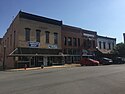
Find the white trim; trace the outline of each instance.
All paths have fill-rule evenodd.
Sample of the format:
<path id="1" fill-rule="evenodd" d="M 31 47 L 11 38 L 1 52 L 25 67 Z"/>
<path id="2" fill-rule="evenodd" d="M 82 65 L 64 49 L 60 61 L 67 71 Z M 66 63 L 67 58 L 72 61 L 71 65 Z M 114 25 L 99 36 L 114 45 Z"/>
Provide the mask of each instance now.
<path id="1" fill-rule="evenodd" d="M 16 49 L 12 51 L 9 55 L 12 55 L 17 49 L 16 47 Z"/>

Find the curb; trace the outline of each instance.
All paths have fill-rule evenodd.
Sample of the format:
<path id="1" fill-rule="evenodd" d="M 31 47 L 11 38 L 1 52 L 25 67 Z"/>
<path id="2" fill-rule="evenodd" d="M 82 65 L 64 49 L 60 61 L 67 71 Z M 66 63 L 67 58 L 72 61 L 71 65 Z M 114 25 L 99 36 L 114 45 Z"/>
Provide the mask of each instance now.
<path id="1" fill-rule="evenodd" d="M 24 68 L 18 69 L 14 69 L 4 70 L 7 71 L 23 71 L 36 70 L 40 70 L 49 69 L 62 68 L 69 68 L 76 67 L 80 67 L 80 64 L 67 64 L 65 65 L 57 66 L 45 67 L 43 69 L 40 67 L 28 68 L 25 70 Z"/>

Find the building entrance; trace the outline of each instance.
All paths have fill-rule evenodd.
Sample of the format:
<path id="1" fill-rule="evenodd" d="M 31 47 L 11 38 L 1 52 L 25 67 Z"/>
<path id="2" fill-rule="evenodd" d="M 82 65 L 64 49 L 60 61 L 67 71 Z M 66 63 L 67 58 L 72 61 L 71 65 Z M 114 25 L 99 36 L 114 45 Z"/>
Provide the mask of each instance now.
<path id="1" fill-rule="evenodd" d="M 35 57 L 31 57 L 31 61 L 30 66 L 33 67 L 41 67 L 39 66 L 43 65 L 43 57 L 37 56 L 33 56 Z"/>
<path id="2" fill-rule="evenodd" d="M 36 57 L 31 57 L 30 67 L 34 67 L 37 61 Z"/>

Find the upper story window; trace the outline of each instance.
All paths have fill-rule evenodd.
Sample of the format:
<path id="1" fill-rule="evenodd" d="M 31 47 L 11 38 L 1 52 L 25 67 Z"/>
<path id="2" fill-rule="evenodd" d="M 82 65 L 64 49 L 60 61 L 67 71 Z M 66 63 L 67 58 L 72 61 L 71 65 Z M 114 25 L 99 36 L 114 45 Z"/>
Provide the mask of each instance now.
<path id="1" fill-rule="evenodd" d="M 112 43 L 112 48 L 114 48 L 114 43 Z"/>
<path id="2" fill-rule="evenodd" d="M 78 46 L 80 46 L 80 38 L 78 38 Z"/>
<path id="3" fill-rule="evenodd" d="M 70 37 L 68 37 L 68 46 L 72 46 L 72 38 Z"/>
<path id="4" fill-rule="evenodd" d="M 83 45 L 86 50 L 87 48 L 87 42 L 88 41 L 84 40 L 83 44 L 85 45 Z"/>
<path id="5" fill-rule="evenodd" d="M 3 40 L 2 46 L 3 45 L 5 45 Z"/>
<path id="6" fill-rule="evenodd" d="M 91 46 L 91 41 L 88 39 L 84 39 L 84 47 L 85 49 L 89 49 Z"/>
<path id="7" fill-rule="evenodd" d="M 103 42 L 103 48 L 106 49 L 106 42 Z"/>
<path id="8" fill-rule="evenodd" d="M 64 44 L 66 47 L 67 43 L 67 39 L 68 38 L 64 37 Z"/>
<path id="9" fill-rule="evenodd" d="M 14 35 L 13 42 L 13 47 L 15 48 L 16 36 L 16 31 L 14 31 Z"/>
<path id="10" fill-rule="evenodd" d="M 92 47 L 92 41 L 89 39 L 87 39 L 86 42 L 86 47 L 84 48 L 88 49 Z"/>
<path id="11" fill-rule="evenodd" d="M 40 36 L 41 30 L 36 30 L 36 42 L 40 42 Z"/>
<path id="12" fill-rule="evenodd" d="M 25 41 L 30 41 L 30 28 L 25 28 Z"/>
<path id="13" fill-rule="evenodd" d="M 49 43 L 49 36 L 50 32 L 48 31 L 44 32 L 46 33 L 46 43 Z"/>
<path id="14" fill-rule="evenodd" d="M 10 46 L 12 46 L 12 33 L 10 36 Z"/>
<path id="15" fill-rule="evenodd" d="M 95 45 L 95 40 L 91 41 L 93 42 L 93 48 L 97 47 Z"/>
<path id="16" fill-rule="evenodd" d="M 108 43 L 109 49 L 111 49 L 111 43 Z"/>
<path id="17" fill-rule="evenodd" d="M 9 36 L 7 39 L 7 46 L 9 49 Z"/>
<path id="18" fill-rule="evenodd" d="M 101 43 L 102 44 L 100 40 L 99 43 L 99 48 L 102 49 Z"/>
<path id="19" fill-rule="evenodd" d="M 54 33 L 54 44 L 58 44 L 58 33 Z"/>
<path id="20" fill-rule="evenodd" d="M 73 38 L 73 46 L 77 46 L 77 42 L 76 38 Z"/>

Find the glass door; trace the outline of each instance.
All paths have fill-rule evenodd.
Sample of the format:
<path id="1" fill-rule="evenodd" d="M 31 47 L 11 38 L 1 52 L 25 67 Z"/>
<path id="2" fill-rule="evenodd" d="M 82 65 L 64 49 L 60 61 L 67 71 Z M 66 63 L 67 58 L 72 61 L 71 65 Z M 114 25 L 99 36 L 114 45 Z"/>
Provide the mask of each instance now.
<path id="1" fill-rule="evenodd" d="M 33 67 L 35 66 L 36 58 L 35 57 L 31 57 L 31 61 L 30 66 Z"/>

